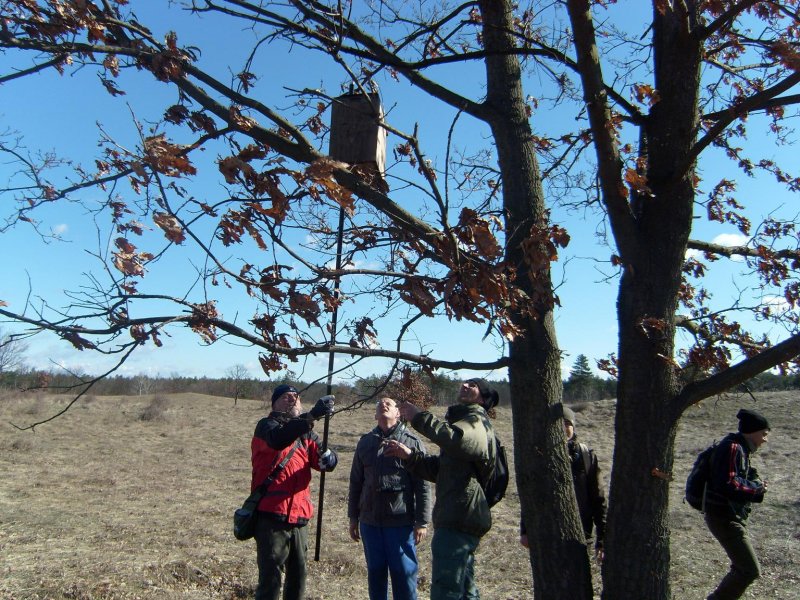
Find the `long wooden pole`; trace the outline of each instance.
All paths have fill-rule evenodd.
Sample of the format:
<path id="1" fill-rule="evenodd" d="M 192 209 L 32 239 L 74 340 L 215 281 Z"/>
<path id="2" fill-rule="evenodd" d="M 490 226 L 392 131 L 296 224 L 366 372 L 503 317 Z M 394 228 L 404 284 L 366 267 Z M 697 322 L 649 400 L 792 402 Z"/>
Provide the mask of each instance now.
<path id="1" fill-rule="evenodd" d="M 345 211 L 340 207 L 337 237 L 336 256 L 336 275 L 334 281 L 334 307 L 331 326 L 331 348 L 329 355 L 326 394 L 332 395 L 332 381 L 334 366 L 335 353 L 332 349 L 336 343 L 338 312 L 338 304 L 340 279 L 339 274 L 341 267 Z M 320 556 L 324 501 L 325 478 L 326 474 L 323 470 L 320 475 L 320 486 L 317 517 L 316 539 L 314 560 L 319 562 Z M 329 430 L 330 416 L 326 415 L 324 421 L 324 428 L 322 444 L 323 453 L 327 449 Z"/>

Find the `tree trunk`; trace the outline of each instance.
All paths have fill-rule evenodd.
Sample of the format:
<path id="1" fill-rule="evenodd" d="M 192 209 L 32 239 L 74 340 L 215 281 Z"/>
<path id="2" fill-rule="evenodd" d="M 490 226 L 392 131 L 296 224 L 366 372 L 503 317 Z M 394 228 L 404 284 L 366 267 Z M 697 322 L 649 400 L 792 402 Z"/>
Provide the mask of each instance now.
<path id="1" fill-rule="evenodd" d="M 561 409 L 558 405 L 561 398 L 560 364 L 558 358 L 552 315 L 548 313 L 539 320 L 529 322 L 525 336 L 512 343 L 509 350 L 509 375 L 513 414 L 515 464 L 526 465 L 526 470 L 516 472 L 517 486 L 528 536 L 535 598 L 550 600 L 590 600 L 592 596 L 590 568 L 583 529 L 579 519 L 564 438 Z"/>
<path id="2" fill-rule="evenodd" d="M 603 566 L 603 580 L 604 598 L 641 598 L 665 600 L 671 597 L 669 574 L 670 559 L 669 504 L 669 481 L 658 475 L 672 473 L 674 441 L 678 416 L 671 410 L 671 385 L 664 379 L 670 369 L 654 363 L 651 352 L 636 355 L 629 347 L 620 357 L 620 364 L 625 363 L 627 376 L 620 379 L 615 428 L 616 439 L 609 499 L 608 521 L 605 544 L 606 556 Z M 627 331 L 622 335 L 642 337 L 640 333 Z"/>
<path id="3" fill-rule="evenodd" d="M 534 315 L 516 315 L 515 323 L 524 330 L 524 336 L 512 342 L 509 349 L 509 375 L 513 412 L 516 464 L 526 464 L 525 472 L 515 474 L 529 539 L 535 598 L 551 600 L 589 600 L 592 596 L 589 562 L 576 504 L 565 444 L 560 406 L 562 395 L 560 356 L 553 321 L 552 284 L 548 267 L 530 274 L 522 241 L 528 241 L 533 226 L 548 223 L 540 171 L 532 143 L 532 133 L 526 116 L 519 61 L 508 51 L 515 45 L 509 34 L 513 30 L 511 3 L 488 0 L 481 3 L 484 42 L 487 52 L 487 118 L 497 145 L 498 161 L 502 175 L 504 209 L 506 220 L 506 259 L 516 270 L 518 284 L 530 298 L 536 298 Z"/>
<path id="4" fill-rule="evenodd" d="M 650 600 L 665 600 L 671 597 L 669 578 L 670 553 L 669 544 L 668 503 L 669 481 L 657 475 L 672 473 L 674 437 L 680 412 L 674 407 L 681 383 L 672 361 L 675 331 L 674 318 L 681 278 L 680 272 L 686 241 L 680 219 L 675 218 L 680 202 L 661 202 L 655 197 L 654 205 L 640 221 L 642 233 L 650 232 L 651 245 L 642 244 L 641 257 L 628 267 L 621 281 L 618 302 L 618 316 L 620 325 L 618 398 L 615 424 L 616 440 L 610 490 L 605 562 L 603 566 L 604 598 L 646 598 Z M 655 218 L 656 206 L 672 214 Z M 671 235 L 657 237 L 658 230 Z M 690 209 L 684 220 L 691 219 Z"/>
<path id="5" fill-rule="evenodd" d="M 616 443 L 610 489 L 605 561 L 603 567 L 604 597 L 610 599 L 637 598 L 668 600 L 671 596 L 669 576 L 670 554 L 668 475 L 672 472 L 675 431 L 682 410 L 676 400 L 682 386 L 674 360 L 675 322 L 687 244 L 691 230 L 694 199 L 693 167 L 684 165 L 697 135 L 700 48 L 691 31 L 697 20 L 695 1 L 661 12 L 654 10 L 653 44 L 655 63 L 655 83 L 660 96 L 647 118 L 645 142 L 640 152 L 647 157 L 647 191 L 643 191 L 631 204 L 636 220 L 636 231 L 635 256 L 623 256 L 624 268 L 618 299 L 619 339 L 619 376 L 616 421 Z"/>

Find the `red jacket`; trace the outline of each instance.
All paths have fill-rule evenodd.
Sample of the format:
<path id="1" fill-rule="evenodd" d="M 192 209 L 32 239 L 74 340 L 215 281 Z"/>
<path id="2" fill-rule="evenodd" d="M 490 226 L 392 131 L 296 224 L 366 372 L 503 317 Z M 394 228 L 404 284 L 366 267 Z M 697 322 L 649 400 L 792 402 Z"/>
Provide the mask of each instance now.
<path id="1" fill-rule="evenodd" d="M 258 510 L 269 514 L 274 518 L 293 524 L 306 524 L 313 515 L 313 507 L 310 494 L 311 469 L 320 470 L 319 459 L 322 444 L 317 435 L 312 431 L 310 422 L 304 418 L 289 419 L 284 413 L 272 412 L 268 417 L 261 419 L 257 425 L 251 444 L 252 458 L 252 470 L 251 491 L 265 480 L 291 449 L 298 438 L 301 442 L 282 471 L 268 488 L 267 492 L 258 505 Z"/>

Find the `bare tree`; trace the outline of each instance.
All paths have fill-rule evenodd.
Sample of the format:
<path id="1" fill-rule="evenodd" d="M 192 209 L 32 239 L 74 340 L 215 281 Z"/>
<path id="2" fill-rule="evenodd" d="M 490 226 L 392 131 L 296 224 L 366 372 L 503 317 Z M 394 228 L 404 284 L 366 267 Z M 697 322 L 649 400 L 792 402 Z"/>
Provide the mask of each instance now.
<path id="1" fill-rule="evenodd" d="M 230 380 L 230 389 L 234 399 L 234 407 L 237 403 L 239 398 L 245 391 L 246 384 L 250 378 L 250 374 L 245 365 L 237 363 L 228 368 L 225 373 L 226 378 Z"/>
<path id="2" fill-rule="evenodd" d="M 377 356 L 432 369 L 508 369 L 513 409 L 517 482 L 530 542 L 535 596 L 555 600 L 592 598 L 590 572 L 568 470 L 559 409 L 562 393 L 551 265 L 570 238 L 551 214 L 565 205 L 595 207 L 608 233 L 609 277 L 619 277 L 619 351 L 601 366 L 619 376 L 617 427 L 603 578 L 607 597 L 669 599 L 668 477 L 653 476 L 671 472 L 676 424 L 687 407 L 772 367 L 790 368 L 800 348 L 796 316 L 791 310 L 778 313 L 764 297 L 771 291 L 796 307 L 800 292 L 795 272 L 799 255 L 795 225 L 769 199 L 754 228 L 735 193 L 734 174 L 703 185 L 699 165 L 718 148 L 747 176 L 766 172 L 796 194 L 799 179 L 768 157 L 751 158 L 745 151 L 747 127 L 758 127 L 779 144 L 793 140 L 784 122 L 798 98 L 797 3 L 766 0 L 653 0 L 650 14 L 635 22 L 612 1 L 568 0 L 525 6 L 497 0 L 460 4 L 391 2 L 348 4 L 305 1 L 194 0 L 189 6 L 196 17 L 241 23 L 253 36 L 249 58 L 226 71 L 206 57 L 220 48 L 182 46 L 180 31 L 158 37 L 121 2 L 6 0 L 0 8 L 0 44 L 12 65 L 0 83 L 54 71 L 96 71 L 103 90 L 120 97 L 137 71 L 151 76 L 177 94 L 160 113 L 137 119 L 138 140 L 116 140 L 104 130 L 94 169 L 79 168 L 71 186 L 54 185 L 61 163 L 28 155 L 15 143 L 0 147 L 20 167 L 5 191 L 19 201 L 6 223 L 38 225 L 39 207 L 80 200 L 104 225 L 112 250 L 96 252 L 103 273 L 70 297 L 70 309 L 0 309 L 5 317 L 57 334 L 78 348 L 126 357 L 136 346 L 159 344 L 167 327 L 188 326 L 209 345 L 228 335 L 257 346 L 265 373 L 331 350 L 350 357 L 349 365 Z M 385 179 L 325 155 L 326 115 L 343 81 L 368 100 L 378 80 L 389 97 L 396 79 L 410 84 L 417 107 L 436 103 L 449 118 L 443 159 L 425 148 L 419 127 L 398 111 L 368 115 L 393 138 L 393 153 Z M 429 318 L 480 323 L 497 356 L 484 361 L 433 356 L 420 341 Z M 718 258 L 744 256 L 753 288 L 764 294 L 751 303 L 725 294 L 716 302 L 698 281 Z M 307 60 L 326 61 L 309 86 L 279 95 L 280 83 L 267 77 L 277 55 L 286 60 L 288 47 Z M 697 206 L 711 222 L 735 225 L 750 242 L 735 249 L 692 238 Z M 152 289 L 146 276 L 166 254 L 194 256 L 190 282 L 179 278 Z M 736 315 L 772 322 L 785 331 L 780 342 L 748 332 Z M 223 193 L 191 182 L 210 168 L 219 172 Z M 339 308 L 353 309 L 340 320 L 350 344 L 340 344 L 330 316 Z M 330 267 L 337 253 L 335 222 L 343 215 L 342 269 Z M 232 307 L 214 290 L 229 286 L 241 292 Z M 88 189 L 105 190 L 102 203 L 81 193 Z M 249 302 L 252 317 L 240 324 L 241 302 Z M 561 125 L 543 108 L 569 115 Z M 143 220 L 166 237 L 158 243 Z M 609 11 L 596 23 L 591 10 Z M 686 260 L 690 247 L 704 256 Z M 400 313 L 402 326 L 389 325 Z"/>
<path id="3" fill-rule="evenodd" d="M 22 367 L 26 349 L 26 345 L 19 339 L 7 333 L 0 327 L 0 375 L 14 371 Z"/>
<path id="4" fill-rule="evenodd" d="M 140 373 L 134 377 L 132 382 L 133 386 L 133 391 L 139 396 L 151 394 L 156 390 L 157 384 L 155 379 L 145 374 Z"/>

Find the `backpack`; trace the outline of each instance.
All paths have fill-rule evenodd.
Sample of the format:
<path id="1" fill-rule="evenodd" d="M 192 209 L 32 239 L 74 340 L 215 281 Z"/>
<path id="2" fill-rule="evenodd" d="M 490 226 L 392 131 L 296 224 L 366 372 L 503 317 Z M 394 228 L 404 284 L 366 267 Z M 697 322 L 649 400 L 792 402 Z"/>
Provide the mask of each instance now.
<path id="1" fill-rule="evenodd" d="M 702 512 L 705 512 L 706 497 L 707 487 L 710 480 L 712 456 L 717 446 L 716 441 L 699 453 L 687 478 L 685 492 L 685 501 L 692 507 Z"/>
<path id="2" fill-rule="evenodd" d="M 495 433 L 495 442 L 496 454 L 494 467 L 491 474 L 485 482 L 478 479 L 483 490 L 488 506 L 491 508 L 503 499 L 509 482 L 509 471 L 505 449 L 500 440 Z"/>

